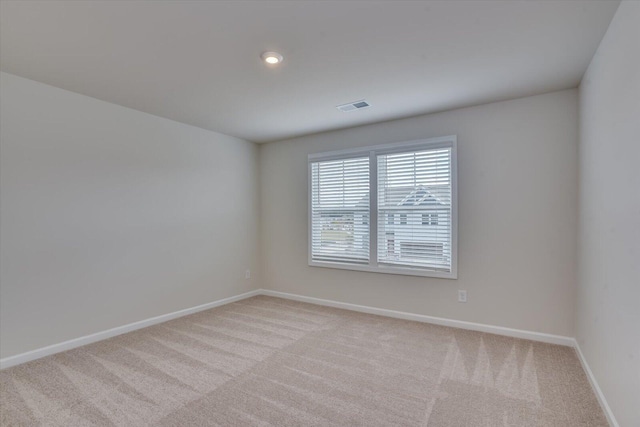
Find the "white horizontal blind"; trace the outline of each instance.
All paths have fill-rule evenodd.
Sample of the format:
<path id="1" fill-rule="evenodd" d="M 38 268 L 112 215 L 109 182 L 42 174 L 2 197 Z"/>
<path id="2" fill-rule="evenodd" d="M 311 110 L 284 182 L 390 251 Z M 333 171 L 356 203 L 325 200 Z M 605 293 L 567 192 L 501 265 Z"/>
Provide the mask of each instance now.
<path id="1" fill-rule="evenodd" d="M 377 155 L 378 221 L 377 259 L 379 264 L 417 268 L 440 272 L 452 272 L 452 147 L 416 150 L 415 151 Z"/>
<path id="2" fill-rule="evenodd" d="M 368 264 L 370 235 L 369 229 L 370 213 L 369 195 L 370 191 L 369 166 L 369 157 L 363 157 L 313 162 L 310 163 L 311 186 L 311 259 L 315 261 L 335 262 L 353 264 Z"/>

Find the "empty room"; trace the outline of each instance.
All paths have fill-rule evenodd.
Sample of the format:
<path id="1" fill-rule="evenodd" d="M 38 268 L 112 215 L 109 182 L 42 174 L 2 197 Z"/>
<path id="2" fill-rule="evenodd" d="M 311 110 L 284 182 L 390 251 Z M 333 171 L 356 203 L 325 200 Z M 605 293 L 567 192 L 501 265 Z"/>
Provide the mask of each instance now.
<path id="1" fill-rule="evenodd" d="M 640 0 L 585 0 L 307 1 L 147 0 L 0 0 L 0 426 L 484 426 L 640 426 Z"/>

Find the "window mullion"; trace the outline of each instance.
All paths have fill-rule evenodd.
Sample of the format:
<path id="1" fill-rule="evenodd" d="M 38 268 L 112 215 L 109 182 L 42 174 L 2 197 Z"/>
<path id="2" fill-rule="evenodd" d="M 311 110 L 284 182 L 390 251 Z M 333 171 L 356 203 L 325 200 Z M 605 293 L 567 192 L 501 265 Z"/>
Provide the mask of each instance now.
<path id="1" fill-rule="evenodd" d="M 373 267 L 377 266 L 378 250 L 378 196 L 377 198 L 378 188 L 377 180 L 378 176 L 377 156 L 375 151 L 370 151 L 369 163 L 370 169 L 369 178 L 370 176 L 369 189 L 369 208 L 370 212 L 369 231 L 369 265 Z"/>

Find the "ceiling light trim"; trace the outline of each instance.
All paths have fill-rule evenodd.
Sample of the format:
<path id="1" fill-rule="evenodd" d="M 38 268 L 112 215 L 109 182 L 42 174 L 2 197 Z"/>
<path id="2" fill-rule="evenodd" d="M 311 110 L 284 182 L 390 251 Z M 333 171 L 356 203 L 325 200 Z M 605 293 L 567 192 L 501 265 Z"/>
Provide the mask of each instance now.
<path id="1" fill-rule="evenodd" d="M 284 59 L 283 55 L 277 52 L 273 51 L 269 51 L 261 53 L 261 58 L 266 64 L 271 65 L 276 65 L 281 63 Z"/>

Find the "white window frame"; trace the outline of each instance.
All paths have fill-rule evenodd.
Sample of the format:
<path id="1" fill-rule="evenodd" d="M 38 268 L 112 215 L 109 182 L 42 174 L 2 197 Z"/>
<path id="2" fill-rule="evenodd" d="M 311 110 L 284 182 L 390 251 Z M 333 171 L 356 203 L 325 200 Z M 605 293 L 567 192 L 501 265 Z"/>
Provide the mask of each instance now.
<path id="1" fill-rule="evenodd" d="M 458 269 L 458 224 L 457 179 L 457 135 L 393 143 L 320 153 L 308 154 L 308 266 L 351 270 L 380 273 L 452 279 L 457 279 Z M 378 199 L 377 195 L 378 183 L 377 176 L 378 172 L 377 161 L 377 156 L 381 154 L 390 154 L 439 148 L 451 148 L 451 272 L 445 272 L 431 271 L 415 267 L 393 266 L 378 264 L 377 260 L 378 246 Z M 369 155 L 370 179 L 370 185 L 369 206 L 370 210 L 369 225 L 369 265 L 351 264 L 327 261 L 312 260 L 312 190 L 311 167 L 312 163 L 320 161 L 339 160 Z"/>

